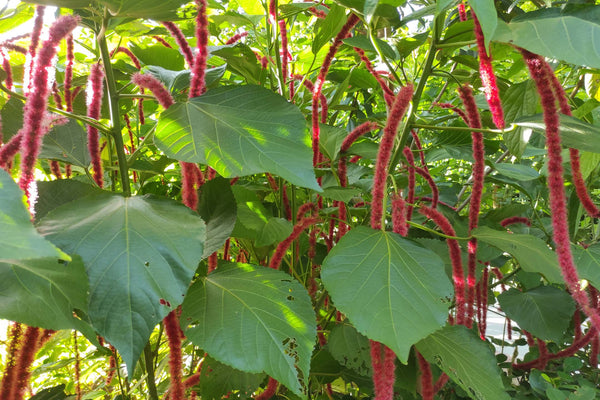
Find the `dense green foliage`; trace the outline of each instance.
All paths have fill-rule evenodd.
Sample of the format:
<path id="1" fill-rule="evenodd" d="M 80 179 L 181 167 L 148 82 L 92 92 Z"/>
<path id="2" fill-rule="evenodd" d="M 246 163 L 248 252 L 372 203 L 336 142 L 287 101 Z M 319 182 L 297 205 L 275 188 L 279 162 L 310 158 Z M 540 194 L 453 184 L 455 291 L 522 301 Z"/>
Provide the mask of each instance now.
<path id="1" fill-rule="evenodd" d="M 600 307 L 600 218 L 582 198 L 582 184 L 595 201 L 600 193 L 600 7 L 591 0 L 550 1 L 346 0 L 307 2 L 253 0 L 209 1 L 163 0 L 39 0 L 0 7 L 0 186 L 0 318 L 13 321 L 5 345 L 1 388 L 23 386 L 5 400 L 21 400 L 27 386 L 34 400 L 97 399 L 269 398 L 271 388 L 279 398 L 474 399 L 592 399 L 600 397 L 598 364 Z M 37 46 L 29 47 L 37 33 L 19 36 L 43 11 L 45 5 L 46 25 Z M 27 349 L 36 356 L 28 374 L 9 383 Z M 553 116 L 559 122 L 563 162 L 552 151 Z M 540 61 L 547 86 L 557 76 L 553 89 L 529 78 Z M 71 39 L 59 25 L 78 24 Z M 564 201 L 569 220 L 560 220 L 559 200 Z M 37 185 L 29 185 L 27 168 L 34 170 Z M 567 191 L 563 199 L 556 199 L 557 187 Z M 173 27 L 180 29 L 184 39 L 173 37 Z M 571 253 L 577 271 L 568 270 Z M 485 331 L 492 324 L 504 331 Z M 467 19 L 458 11 L 466 5 Z"/>

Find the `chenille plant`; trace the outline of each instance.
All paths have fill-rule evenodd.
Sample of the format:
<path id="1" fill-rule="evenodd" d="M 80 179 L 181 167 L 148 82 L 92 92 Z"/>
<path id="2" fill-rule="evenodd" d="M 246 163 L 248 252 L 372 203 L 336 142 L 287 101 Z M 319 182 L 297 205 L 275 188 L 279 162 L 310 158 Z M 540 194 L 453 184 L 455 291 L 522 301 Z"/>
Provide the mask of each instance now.
<path id="1" fill-rule="evenodd" d="M 152 400 L 273 399 L 589 399 L 599 397 L 600 267 L 600 167 L 600 48 L 588 38 L 600 36 L 599 7 L 592 2 L 539 2 L 348 0 L 117 0 L 15 0 L 0 9 L 0 321 L 6 321 L 6 335 L 0 334 L 0 399 Z"/>

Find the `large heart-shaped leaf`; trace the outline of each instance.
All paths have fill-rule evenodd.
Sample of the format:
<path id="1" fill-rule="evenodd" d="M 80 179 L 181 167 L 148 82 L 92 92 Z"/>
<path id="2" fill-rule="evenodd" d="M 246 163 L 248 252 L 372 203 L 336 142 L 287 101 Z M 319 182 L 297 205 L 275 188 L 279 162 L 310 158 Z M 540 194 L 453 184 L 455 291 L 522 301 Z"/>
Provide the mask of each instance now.
<path id="1" fill-rule="evenodd" d="M 316 336 L 316 321 L 310 298 L 304 288 L 290 276 L 281 271 L 245 264 L 221 263 L 215 271 L 192 285 L 184 302 L 181 318 L 182 324 L 193 324 L 186 332 L 186 336 L 195 344 L 220 361 L 240 370 L 253 373 L 265 372 L 282 383 L 297 395 L 305 398 L 311 356 Z"/>
<path id="2" fill-rule="evenodd" d="M 570 295 L 564 291 L 551 286 L 541 286 L 525 292 L 512 288 L 500 294 L 497 298 L 502 309 L 508 317 L 516 322 L 523 329 L 542 339 L 558 342 L 561 340 L 565 332 L 568 327 L 575 310 L 575 305 Z"/>
<path id="3" fill-rule="evenodd" d="M 454 325 L 445 327 L 416 344 L 416 349 L 431 363 L 436 364 L 473 399 L 482 400 L 499 400 L 510 399 L 504 388 L 501 377 L 501 373 L 497 365 L 495 357 L 487 343 L 479 339 L 474 333 L 463 326 Z"/>
<path id="4" fill-rule="evenodd" d="M 6 171 L 0 169 L 0 231 L 2 234 L 0 237 L 0 262 L 31 259 L 46 257 L 60 258 L 67 261 L 71 258 L 62 252 L 38 234 L 31 222 L 31 216 L 27 209 L 27 204 L 24 194 Z"/>
<path id="5" fill-rule="evenodd" d="M 471 235 L 484 242 L 510 254 L 518 261 L 523 270 L 542 274 L 547 280 L 553 283 L 563 283 L 562 275 L 558 263 L 556 255 L 542 240 L 532 235 L 524 234 L 518 234 L 495 230 L 488 227 L 483 226 L 473 230 Z"/>
<path id="6" fill-rule="evenodd" d="M 563 11 L 557 8 L 547 8 L 528 13 L 515 19 L 508 24 L 498 19 L 496 31 L 493 36 L 493 40 L 506 43 L 524 48 L 534 53 L 579 65 L 584 65 L 600 69 L 600 6 L 588 6 L 575 12 Z"/>
<path id="7" fill-rule="evenodd" d="M 33 260 L 17 260 L 0 263 L 0 318 L 20 322 L 32 326 L 42 327 L 48 329 L 77 329 L 85 331 L 83 322 L 73 316 L 74 309 L 87 311 L 87 300 L 88 284 L 87 277 L 81 258 L 74 256 L 72 262 L 62 263 L 55 258 L 44 258 Z"/>
<path id="8" fill-rule="evenodd" d="M 362 335 L 353 327 L 347 324 L 336 325 L 331 331 L 327 343 L 327 349 L 336 361 L 345 367 L 353 370 L 357 373 L 364 376 L 371 376 L 373 372 L 372 368 L 370 352 L 370 344 L 368 338 Z"/>
<path id="9" fill-rule="evenodd" d="M 372 339 L 383 343 L 395 351 L 401 361 L 406 363 L 412 345 L 443 326 L 447 318 L 448 308 L 448 300 L 452 295 L 452 287 L 444 269 L 443 261 L 434 253 L 394 233 L 380 231 L 364 227 L 358 227 L 347 233 L 330 252 L 323 262 L 321 274 L 322 280 L 337 308 L 348 316 L 357 330 Z"/>
<path id="10" fill-rule="evenodd" d="M 66 124 L 54 126 L 50 132 L 43 137 L 43 143 L 39 158 L 51 159 L 65 162 L 85 168 L 89 166 L 91 160 L 87 146 L 87 135 L 84 129 L 74 120 L 69 120 Z"/>
<path id="11" fill-rule="evenodd" d="M 53 210 L 40 222 L 39 229 L 49 240 L 64 247 L 65 251 L 80 254 L 85 264 L 90 283 L 89 306 L 89 317 L 97 331 L 117 348 L 131 372 L 147 341 L 153 328 L 170 310 L 181 303 L 203 253 L 203 244 L 205 240 L 205 225 L 196 213 L 175 202 L 146 196 L 126 198 L 119 195 L 102 194 L 88 197 L 68 203 Z"/>
<path id="12" fill-rule="evenodd" d="M 176 103 L 160 115 L 154 143 L 168 156 L 183 161 L 208 164 L 224 177 L 232 177 L 267 172 L 276 174 L 297 185 L 320 190 L 314 174 L 310 139 L 306 133 L 304 117 L 297 107 L 287 101 L 282 97 L 266 89 L 256 86 L 218 88 L 184 103 Z"/>
<path id="13" fill-rule="evenodd" d="M 560 114 L 560 131 L 561 141 L 564 146 L 595 153 L 600 153 L 600 127 L 588 123 L 573 117 Z M 519 118 L 515 123 L 517 126 L 527 127 L 539 132 L 544 133 L 546 127 L 541 113 L 536 115 Z"/>

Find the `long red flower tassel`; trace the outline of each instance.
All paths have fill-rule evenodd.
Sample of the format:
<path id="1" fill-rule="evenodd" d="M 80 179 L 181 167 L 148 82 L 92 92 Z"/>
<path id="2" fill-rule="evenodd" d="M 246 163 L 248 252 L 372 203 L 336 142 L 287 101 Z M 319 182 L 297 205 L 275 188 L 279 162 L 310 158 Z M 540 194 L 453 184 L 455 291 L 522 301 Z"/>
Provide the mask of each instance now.
<path id="1" fill-rule="evenodd" d="M 421 395 L 423 400 L 433 400 L 434 396 L 433 380 L 432 375 L 431 369 L 429 364 L 421 354 L 417 351 L 416 353 L 419 366 L 421 373 L 420 383 L 421 389 Z"/>
<path id="2" fill-rule="evenodd" d="M 92 65 L 88 81 L 88 102 L 87 117 L 98 120 L 100 116 L 103 93 L 103 82 L 104 74 L 102 68 L 99 64 Z M 94 180 L 101 189 L 104 185 L 100 151 L 98 129 L 91 125 L 87 125 L 88 143 L 88 147 L 92 162 Z"/>
<path id="3" fill-rule="evenodd" d="M 27 54 L 27 59 L 25 67 L 24 85 L 23 89 L 26 94 L 30 93 L 33 88 L 33 84 L 35 64 L 35 58 L 36 56 L 44 20 L 45 6 L 41 5 L 36 6 L 34 23 L 30 37 L 31 39 Z"/>
<path id="4" fill-rule="evenodd" d="M 40 148 L 43 131 L 42 123 L 47 108 L 49 91 L 48 82 L 48 69 L 56 52 L 56 47 L 62 39 L 66 37 L 78 24 L 80 18 L 72 16 L 62 16 L 51 26 L 48 39 L 42 45 L 34 63 L 33 88 L 27 99 L 24 109 L 24 125 L 21 131 L 22 135 L 22 142 L 21 173 L 19 185 L 29 198 L 31 184 L 34 180 L 34 168 Z"/>
<path id="5" fill-rule="evenodd" d="M 480 132 L 472 132 L 472 146 L 474 162 L 472 167 L 473 183 L 470 202 L 469 217 L 469 233 L 477 227 L 478 223 L 482 197 L 485 171 L 483 134 Z M 470 328 L 473 320 L 476 277 L 475 276 L 477 260 L 477 239 L 474 238 L 469 241 L 468 250 L 467 300 L 466 298 L 467 312 L 466 326 Z M 464 86 L 459 89 L 459 93 L 465 107 L 467 117 L 471 128 L 481 128 L 481 121 L 470 86 Z"/>
<path id="6" fill-rule="evenodd" d="M 189 97 L 191 98 L 197 97 L 204 93 L 206 89 L 205 84 L 205 72 L 208 55 L 208 22 L 206 12 L 207 5 L 205 0 L 196 0 L 196 4 L 198 5 L 198 12 L 196 20 L 196 25 L 197 53 L 194 59 L 192 70 L 192 74 Z"/>
<path id="7" fill-rule="evenodd" d="M 192 50 L 182 32 L 173 22 L 167 21 L 162 21 L 161 24 L 168 30 L 171 35 L 175 40 L 187 63 L 190 68 L 194 65 L 194 58 Z M 170 45 L 167 47 L 171 47 Z"/>
<path id="8" fill-rule="evenodd" d="M 326 76 L 335 55 L 337 51 L 342 44 L 343 39 L 347 37 L 351 29 L 360 21 L 359 17 L 352 13 L 340 31 L 336 36 L 323 62 L 313 89 L 312 104 L 312 133 L 313 165 L 317 165 L 319 157 L 319 144 L 320 130 L 318 114 L 320 96 Z"/>
<path id="9" fill-rule="evenodd" d="M 504 129 L 505 125 L 504 116 L 497 85 L 496 80 L 491 61 L 492 61 L 491 57 L 488 53 L 485 45 L 484 36 L 479 22 L 475 14 L 473 12 L 474 27 L 477 43 L 480 61 L 480 75 L 484 90 L 487 102 L 488 102 L 494 123 L 499 129 Z"/>
<path id="10" fill-rule="evenodd" d="M 38 347 L 39 336 L 41 331 L 40 328 L 28 326 L 24 334 L 22 344 L 19 351 L 19 355 L 15 365 L 16 375 L 14 379 L 15 386 L 12 390 L 12 398 L 10 397 L 6 400 L 23 400 L 29 382 L 30 374 L 30 367 L 34 360 Z"/>
<path id="11" fill-rule="evenodd" d="M 7 339 L 9 344 L 7 351 L 7 357 L 5 365 L 4 373 L 0 387 L 0 399 L 10 400 L 12 395 L 12 391 L 15 387 L 16 371 L 16 364 L 23 336 L 23 326 L 19 323 L 15 322 L 9 327 L 9 331 Z"/>
<path id="12" fill-rule="evenodd" d="M 72 83 L 73 74 L 74 54 L 74 42 L 73 35 L 69 34 L 66 39 L 67 46 L 66 57 L 65 73 L 63 86 L 64 88 L 64 97 L 65 101 L 66 111 L 71 112 L 73 111 L 73 107 L 72 100 L 73 102 Z"/>
<path id="13" fill-rule="evenodd" d="M 163 322 L 166 335 L 167 335 L 169 347 L 169 371 L 170 375 L 169 398 L 171 400 L 185 400 L 185 387 L 182 374 L 182 339 L 180 331 L 179 320 L 177 314 L 177 310 L 173 310 L 165 317 Z"/>
<path id="14" fill-rule="evenodd" d="M 552 90 L 551 80 L 544 65 L 545 61 L 541 57 L 521 48 L 522 54 L 527 64 L 532 78 L 535 82 L 540 95 L 546 127 L 546 144 L 548 155 L 548 183 L 550 195 L 550 204 L 554 241 L 556 245 L 556 250 L 563 277 L 571 295 L 582 310 L 591 320 L 592 324 L 596 330 L 600 332 L 600 316 L 597 309 L 592 306 L 586 292 L 581 288 L 577 271 L 575 267 L 571 250 L 568 225 L 561 152 L 562 150 L 559 132 L 559 119 Z"/>

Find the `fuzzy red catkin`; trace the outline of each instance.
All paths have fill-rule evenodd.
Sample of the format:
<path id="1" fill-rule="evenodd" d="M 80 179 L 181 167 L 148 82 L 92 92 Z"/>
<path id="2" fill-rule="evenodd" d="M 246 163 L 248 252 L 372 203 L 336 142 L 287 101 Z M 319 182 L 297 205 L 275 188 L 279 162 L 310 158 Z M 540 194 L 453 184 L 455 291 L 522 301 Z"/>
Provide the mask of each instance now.
<path id="1" fill-rule="evenodd" d="M 163 108 L 167 109 L 175 103 L 171 95 L 161 82 L 156 78 L 149 74 L 144 74 L 136 73 L 132 76 L 131 80 L 133 83 L 142 88 L 150 90 L 155 97 L 159 103 Z"/>
<path id="2" fill-rule="evenodd" d="M 29 95 L 24 107 L 24 124 L 22 130 L 22 141 L 21 146 L 22 150 L 19 185 L 29 197 L 29 187 L 34 179 L 33 173 L 38 154 L 40 149 L 43 132 L 42 124 L 47 107 L 49 90 L 48 85 L 48 69 L 56 53 L 56 47 L 78 24 L 80 18 L 72 16 L 62 16 L 54 22 L 49 31 L 49 37 L 43 44 L 37 54 L 34 65 L 33 84 L 33 90 Z"/>
<path id="3" fill-rule="evenodd" d="M 418 151 L 421 164 L 422 168 L 426 171 L 429 172 L 425 159 L 425 158 L 421 142 L 416 131 L 415 130 L 411 130 L 411 137 L 412 135 L 414 145 Z"/>
<path id="4" fill-rule="evenodd" d="M 315 224 L 319 221 L 317 217 L 306 217 L 297 221 L 296 225 L 295 225 L 291 234 L 284 241 L 280 242 L 275 251 L 272 257 L 268 266 L 273 269 L 279 269 L 282 261 L 283 257 L 294 240 L 296 240 L 304 230 L 311 226 Z"/>
<path id="5" fill-rule="evenodd" d="M 417 167 L 415 167 L 415 171 L 425 179 L 430 187 L 432 192 L 432 198 L 431 207 L 436 208 L 438 204 L 439 198 L 439 192 L 438 188 L 436 184 L 431 176 L 428 171 L 423 168 Z"/>
<path id="6" fill-rule="evenodd" d="M 393 400 L 393 390 L 395 375 L 395 364 L 394 362 L 396 357 L 392 350 L 386 346 L 376 341 L 370 340 L 370 352 L 373 371 L 373 380 L 375 396 L 375 400 Z"/>
<path id="7" fill-rule="evenodd" d="M 421 395 L 423 400 L 433 400 L 434 396 L 433 385 L 433 381 L 431 369 L 429 364 L 420 353 L 416 351 L 417 358 L 419 366 L 421 373 L 420 381 L 421 391 Z"/>
<path id="8" fill-rule="evenodd" d="M 465 312 L 465 285 L 462 258 L 460 247 L 456 239 L 446 239 L 453 270 L 453 279 L 456 302 L 456 323 L 460 325 L 464 324 Z M 439 211 L 429 207 L 423 206 L 419 209 L 420 213 L 433 221 L 441 230 L 446 236 L 456 236 L 456 232 L 446 217 Z"/>
<path id="9" fill-rule="evenodd" d="M 449 376 L 445 373 L 442 373 L 439 377 L 437 381 L 435 383 L 433 388 L 434 394 L 434 395 L 442 389 L 448 381 L 449 380 Z"/>
<path id="10" fill-rule="evenodd" d="M 591 306 L 590 300 L 579 284 L 579 277 L 575 267 L 571 250 L 568 224 L 561 151 L 562 151 L 559 132 L 559 119 L 554 100 L 554 95 L 551 88 L 551 83 L 544 65 L 544 61 L 541 57 L 522 49 L 520 50 L 526 62 L 532 78 L 535 82 L 540 95 L 546 127 L 546 144 L 548 156 L 548 182 L 550 197 L 550 204 L 552 223 L 554 230 L 553 235 L 557 254 L 563 277 L 572 297 L 581 308 L 584 313 L 590 318 L 595 329 L 600 331 L 600 316 L 597 309 Z"/>
<path id="11" fill-rule="evenodd" d="M 500 223 L 501 227 L 506 227 L 510 225 L 519 223 L 524 224 L 528 226 L 531 226 L 531 222 L 530 222 L 529 218 L 525 217 L 515 216 L 514 217 L 510 217 L 503 219 Z"/>
<path id="12" fill-rule="evenodd" d="M 0 147 L 0 168 L 8 170 L 11 163 L 14 157 L 17 153 L 19 151 L 22 139 L 22 133 L 17 133 L 6 143 Z"/>
<path id="13" fill-rule="evenodd" d="M 306 214 L 310 211 L 311 212 L 310 216 L 316 217 L 318 213 L 317 207 L 316 207 L 314 203 L 310 202 L 307 202 L 299 207 L 297 211 L 296 218 L 297 221 L 303 219 L 301 218 L 305 218 Z"/>
<path id="14" fill-rule="evenodd" d="M 480 61 L 480 75 L 486 99 L 488 103 L 494 124 L 500 129 L 504 129 L 505 125 L 504 116 L 496 80 L 491 61 L 493 61 L 487 50 L 485 44 L 483 32 L 475 13 L 473 13 L 474 28 L 478 49 Z"/>
<path id="15" fill-rule="evenodd" d="M 291 209 L 289 197 L 287 191 L 287 185 L 284 184 L 282 187 L 282 201 L 283 203 L 285 216 L 288 221 L 292 221 L 292 209 Z"/>
<path id="16" fill-rule="evenodd" d="M 479 218 L 485 173 L 485 167 L 483 134 L 480 132 L 472 132 L 472 148 L 474 161 L 472 169 L 473 182 L 470 202 L 469 217 L 469 232 L 477 227 Z M 469 241 L 468 252 L 467 300 L 466 298 L 467 314 L 466 326 L 471 328 L 474 311 L 473 307 L 475 286 L 475 275 L 477 259 L 477 239 L 474 238 Z M 459 94 L 464 105 L 470 128 L 481 128 L 481 122 L 480 117 L 471 88 L 466 85 L 459 88 Z"/>
<path id="17" fill-rule="evenodd" d="M 128 56 L 128 57 L 132 62 L 136 68 L 136 69 L 140 70 L 141 68 L 141 64 L 139 60 L 128 48 L 121 46 L 119 46 L 111 52 L 111 58 L 114 54 L 118 53 L 122 53 Z"/>
<path id="18" fill-rule="evenodd" d="M 353 27 L 360 21 L 359 17 L 354 14 L 350 14 L 347 21 L 335 38 L 333 43 L 330 47 L 328 52 L 323 62 L 313 89 L 312 104 L 312 137 L 313 159 L 313 165 L 317 165 L 319 156 L 319 145 L 320 129 L 318 115 L 319 101 L 325 79 L 334 57 L 337 51 Z"/>
<path id="19" fill-rule="evenodd" d="M 465 7 L 465 5 L 462 1 L 458 4 L 458 8 L 459 18 L 461 22 L 463 22 L 467 20 L 467 15 Z"/>
<path id="20" fill-rule="evenodd" d="M 180 161 L 181 172 L 182 178 L 182 186 L 181 190 L 182 196 L 182 202 L 188 207 L 193 210 L 196 210 L 198 203 L 198 195 L 195 186 L 197 182 L 197 173 L 196 169 L 198 168 L 195 163 L 191 163 Z"/>
<path id="21" fill-rule="evenodd" d="M 29 52 L 28 51 L 27 49 L 21 46 L 16 45 L 8 42 L 11 40 L 7 40 L 7 41 L 0 43 L 0 47 L 6 49 L 10 51 L 14 51 L 25 55 Z"/>
<path id="22" fill-rule="evenodd" d="M 38 347 L 38 341 L 41 330 L 36 327 L 27 327 L 23 337 L 17 360 L 15 364 L 15 370 L 16 374 L 14 378 L 14 383 L 15 385 L 11 392 L 12 396 L 7 399 L 11 400 L 23 400 L 27 389 L 30 377 L 30 367 L 34 360 Z"/>
<path id="23" fill-rule="evenodd" d="M 196 20 L 197 53 L 195 57 L 192 69 L 192 73 L 189 96 L 191 98 L 198 97 L 206 91 L 205 82 L 205 73 L 208 56 L 208 30 L 207 7 L 206 0 L 195 0 L 198 7 L 198 12 Z"/>
<path id="24" fill-rule="evenodd" d="M 367 121 L 353 129 L 343 141 L 340 148 L 340 153 L 344 153 L 348 151 L 352 144 L 361 136 L 378 128 L 377 123 L 371 121 Z M 346 156 L 342 155 L 338 163 L 338 176 L 340 180 L 340 184 L 342 187 L 346 187 L 348 183 L 347 180 L 347 164 Z"/>
<path id="25" fill-rule="evenodd" d="M 187 63 L 190 68 L 194 65 L 194 58 L 192 50 L 189 44 L 184 36 L 182 32 L 173 22 L 167 21 L 161 21 L 161 24 L 168 30 L 171 35 L 175 40 Z"/>
<path id="26" fill-rule="evenodd" d="M 12 90 L 13 88 L 13 82 L 12 67 L 10 63 L 10 60 L 7 54 L 1 49 L 0 50 L 0 57 L 2 60 L 2 68 L 5 72 L 6 73 L 6 77 L 4 81 L 7 89 Z"/>
<path id="27" fill-rule="evenodd" d="M 57 179 L 62 179 L 62 175 L 59 163 L 56 160 L 52 160 L 49 162 L 50 166 L 51 173 L 54 174 Z"/>
<path id="28" fill-rule="evenodd" d="M 63 109 L 62 102 L 62 98 L 59 92 L 58 88 L 58 84 L 56 80 L 53 82 L 52 89 L 52 95 L 54 100 L 55 106 L 58 109 Z"/>
<path id="29" fill-rule="evenodd" d="M 268 400 L 275 395 L 276 391 L 277 391 L 278 381 L 270 377 L 269 376 L 269 380 L 267 386 L 263 392 L 257 396 L 256 395 L 255 400 Z"/>
<path id="30" fill-rule="evenodd" d="M 33 87 L 34 72 L 35 64 L 35 59 L 43 25 L 45 6 L 39 5 L 36 7 L 34 23 L 31 34 L 31 38 L 30 45 L 28 49 L 27 59 L 25 68 L 24 85 L 24 92 L 29 93 Z"/>
<path id="31" fill-rule="evenodd" d="M 487 328 L 487 314 L 488 296 L 489 274 L 489 267 L 486 266 L 483 271 L 483 274 L 481 280 L 480 288 L 481 292 L 481 301 L 479 304 L 480 310 L 481 308 L 480 316 L 478 320 L 479 324 L 478 323 L 480 338 L 485 341 L 485 337 Z"/>
<path id="32" fill-rule="evenodd" d="M 214 271 L 217 268 L 218 264 L 218 254 L 216 251 L 209 256 L 207 260 L 208 268 L 208 273 L 210 273 Z"/>
<path id="33" fill-rule="evenodd" d="M 319 95 L 319 104 L 321 107 L 320 115 L 320 119 L 321 123 L 326 123 L 328 113 L 328 109 L 327 98 L 323 95 L 322 91 Z M 293 75 L 293 79 L 302 81 L 303 85 L 312 93 L 314 90 L 314 86 L 313 82 L 308 79 L 304 79 L 304 75 Z"/>
<path id="34" fill-rule="evenodd" d="M 168 48 L 172 48 L 171 44 L 169 43 L 163 38 L 155 35 L 151 37 L 156 40 L 159 43 Z"/>
<path id="35" fill-rule="evenodd" d="M 545 369 L 548 362 L 548 351 L 546 343 L 542 340 L 541 339 L 537 339 L 539 358 L 538 357 L 539 363 L 537 369 L 541 370 Z"/>
<path id="36" fill-rule="evenodd" d="M 600 337 L 597 332 L 596 335 L 592 340 L 592 344 L 589 359 L 590 365 L 594 369 L 598 367 L 598 358 L 600 347 Z"/>
<path id="37" fill-rule="evenodd" d="M 103 93 L 103 82 L 104 74 L 102 68 L 99 64 L 93 64 L 90 73 L 88 81 L 87 94 L 88 102 L 87 117 L 98 120 L 100 116 Z M 104 185 L 100 151 L 99 146 L 99 136 L 97 128 L 91 125 L 87 125 L 88 147 L 92 161 L 93 175 L 94 180 L 101 189 Z"/>
<path id="38" fill-rule="evenodd" d="M 282 70 L 283 82 L 281 82 L 282 87 L 281 90 L 283 92 L 285 84 L 289 77 L 288 74 L 288 66 L 290 55 L 288 47 L 288 40 L 286 24 L 285 20 L 281 18 L 278 23 L 281 39 L 281 60 Z M 292 98 L 291 93 L 290 95 L 290 101 Z"/>
<path id="39" fill-rule="evenodd" d="M 105 385 L 108 386 L 112 381 L 116 373 L 117 364 L 116 363 L 116 349 L 112 346 L 110 346 L 111 351 L 112 353 L 109 360 L 109 366 L 106 377 L 105 381 Z"/>
<path id="40" fill-rule="evenodd" d="M 182 338 L 180 332 L 179 321 L 176 310 L 173 310 L 165 317 L 163 322 L 166 335 L 168 339 L 169 349 L 169 369 L 170 377 L 169 396 L 170 400 L 185 400 L 185 387 L 183 383 L 182 368 L 182 351 L 181 347 Z"/>
<path id="41" fill-rule="evenodd" d="M 391 208 L 392 210 L 392 217 L 393 231 L 398 234 L 405 237 L 408 233 L 408 228 L 406 218 L 406 208 L 404 200 L 400 194 L 395 194 L 392 198 Z"/>
<path id="42" fill-rule="evenodd" d="M 392 102 L 388 101 L 393 99 L 394 94 L 392 90 L 378 72 L 374 68 L 371 62 L 362 48 L 354 47 L 355 52 L 359 54 L 361 61 L 364 63 L 367 70 L 376 80 L 379 84 L 384 94 L 384 98 L 390 107 Z"/>
<path id="43" fill-rule="evenodd" d="M 446 109 L 450 109 L 461 117 L 466 124 L 469 125 L 469 120 L 466 114 L 459 108 L 449 103 L 434 103 L 435 106 Z"/>
<path id="44" fill-rule="evenodd" d="M 376 163 L 374 177 L 372 192 L 372 207 L 370 224 L 373 229 L 381 229 L 382 225 L 383 208 L 383 204 L 388 173 L 389 164 L 399 124 L 407 109 L 412 98 L 413 90 L 413 86 L 409 84 L 401 89 L 397 96 L 389 113 L 389 115 L 379 147 Z"/>
<path id="45" fill-rule="evenodd" d="M 248 32 L 243 32 L 239 33 L 234 35 L 234 36 L 227 40 L 225 44 L 228 45 L 234 44 L 240 40 L 248 35 Z"/>
<path id="46" fill-rule="evenodd" d="M 5 365 L 4 374 L 0 386 L 0 399 L 5 399 L 10 400 L 11 392 L 15 386 L 16 372 L 15 368 L 19 350 L 20 348 L 23 335 L 23 325 L 14 321 L 9 327 L 9 331 L 7 337 L 8 344 L 7 357 Z"/>

